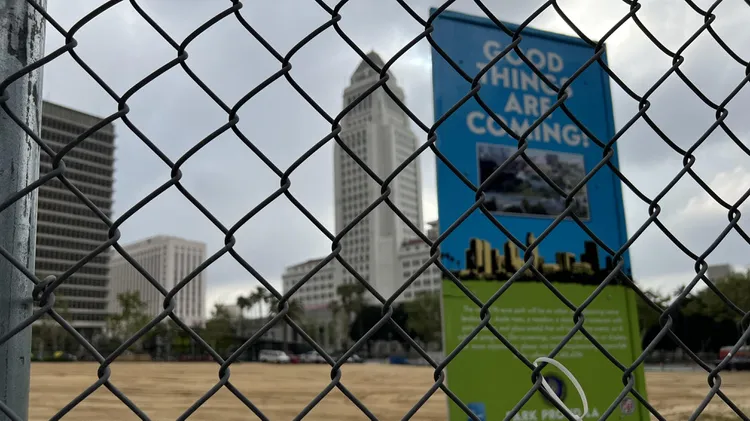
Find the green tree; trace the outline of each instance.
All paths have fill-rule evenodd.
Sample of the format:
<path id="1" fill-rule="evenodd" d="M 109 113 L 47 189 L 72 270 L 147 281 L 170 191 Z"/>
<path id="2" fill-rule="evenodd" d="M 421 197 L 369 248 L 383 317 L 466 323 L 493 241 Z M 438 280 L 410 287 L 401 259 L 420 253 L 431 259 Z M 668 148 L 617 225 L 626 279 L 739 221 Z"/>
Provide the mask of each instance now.
<path id="1" fill-rule="evenodd" d="M 404 304 L 408 318 L 406 322 L 407 328 L 416 334 L 429 347 L 430 344 L 439 343 L 441 339 L 441 330 L 442 328 L 441 319 L 440 298 L 437 292 L 422 292 L 417 294 L 413 300 L 409 301 Z"/>
<path id="2" fill-rule="evenodd" d="M 354 283 L 351 283 L 339 285 L 336 290 L 342 309 L 350 318 L 349 320 L 361 310 L 364 304 L 364 294 L 366 290 L 364 286 L 358 282 Z"/>
<path id="3" fill-rule="evenodd" d="M 343 328 L 342 325 L 348 327 L 348 321 L 343 319 L 344 313 L 342 305 L 339 301 L 334 299 L 328 303 L 328 309 L 332 315 L 332 319 L 329 324 L 329 343 L 336 346 L 336 344 L 344 335 L 342 332 L 349 330 Z"/>
<path id="4" fill-rule="evenodd" d="M 287 302 L 289 306 L 287 316 L 297 323 L 299 325 L 305 323 L 304 319 L 305 311 L 304 306 L 299 299 L 292 298 Z M 267 297 L 267 302 L 269 305 L 268 316 L 273 317 L 277 315 L 279 310 L 278 307 L 279 300 L 274 296 L 269 294 Z M 288 352 L 288 341 L 290 325 L 284 319 L 280 322 L 283 323 L 283 342 L 284 350 Z"/>
<path id="5" fill-rule="evenodd" d="M 240 316 L 244 318 L 245 312 L 245 310 L 248 310 L 251 306 L 251 302 L 249 298 L 250 297 L 243 296 L 241 295 L 237 297 L 236 304 L 237 306 L 240 310 Z"/>
<path id="6" fill-rule="evenodd" d="M 407 341 L 403 339 L 391 322 L 393 322 L 403 330 L 409 331 L 407 324 L 409 316 L 406 311 L 405 306 L 402 302 L 401 304 L 394 304 L 391 320 L 383 325 L 368 338 L 365 344 L 368 356 L 372 356 L 372 346 L 375 342 L 382 341 L 397 341 L 403 348 L 404 352 L 408 352 L 410 345 Z M 349 332 L 349 337 L 354 341 L 358 341 L 381 321 L 383 315 L 381 306 L 375 305 L 365 305 L 357 315 L 355 321 L 351 325 Z"/>
<path id="7" fill-rule="evenodd" d="M 296 298 L 292 298 L 288 300 L 289 310 L 287 314 L 290 318 L 295 319 L 303 319 L 305 311 L 304 307 L 300 300 Z M 278 312 L 278 304 L 279 300 L 275 298 L 277 297 L 271 295 L 268 299 L 269 308 L 268 313 L 270 317 L 275 316 Z"/>
<path id="8" fill-rule="evenodd" d="M 169 316 L 153 327 L 144 335 L 143 348 L 154 357 L 165 359 L 172 355 L 172 343 L 175 337 L 183 333 L 182 328 L 175 323 Z"/>
<path id="9" fill-rule="evenodd" d="M 364 294 L 366 289 L 360 282 L 356 282 L 352 283 L 347 283 L 339 285 L 336 290 L 339 300 L 338 304 L 340 307 L 339 312 L 344 320 L 344 328 L 343 332 L 350 332 L 352 323 L 357 320 L 357 315 L 362 311 L 364 304 Z M 351 336 L 349 335 L 342 335 L 342 339 Z"/>
<path id="10" fill-rule="evenodd" d="M 43 359 L 48 354 L 58 351 L 72 352 L 78 345 L 76 340 L 56 321 L 49 316 L 45 314 L 38 323 L 32 324 L 32 343 L 38 359 Z M 59 299 L 54 307 L 57 313 L 65 320 L 70 321 L 71 317 L 67 300 Z"/>
<path id="11" fill-rule="evenodd" d="M 255 291 L 250 294 L 248 298 L 248 301 L 250 305 L 249 309 L 255 308 L 258 314 L 258 318 L 263 318 L 262 304 L 267 303 L 270 298 L 270 294 L 267 292 L 263 286 L 258 286 Z"/>
<path id="12" fill-rule="evenodd" d="M 125 342 L 147 324 L 149 323 L 150 318 L 146 313 L 146 303 L 141 300 L 139 291 L 131 291 L 118 294 L 117 300 L 121 309 L 120 313 L 110 315 L 107 320 L 107 328 L 111 336 Z M 131 346 L 137 351 L 140 351 L 142 347 L 143 336 Z"/>
<path id="13" fill-rule="evenodd" d="M 651 328 L 659 325 L 659 320 L 661 313 L 654 309 L 643 299 L 639 296 L 637 296 L 636 300 L 640 331 L 641 341 Z M 643 290 L 644 294 L 653 302 L 663 309 L 667 307 L 671 299 L 668 294 L 660 294 L 657 292 L 649 290 Z"/>
<path id="14" fill-rule="evenodd" d="M 680 300 L 673 314 L 671 331 L 690 349 L 695 352 L 716 352 L 721 346 L 735 344 L 741 335 L 742 329 L 739 325 L 742 316 L 734 311 L 710 288 L 699 284 Z M 750 281 L 750 273 L 735 273 L 724 278 L 712 281 L 716 288 L 738 307 L 744 311 L 750 310 L 750 290 L 746 287 Z M 653 309 L 642 299 L 638 298 L 638 315 L 641 331 L 641 339 L 644 347 L 654 339 L 660 330 L 659 323 L 661 312 Z M 646 296 L 663 309 L 672 304 L 677 297 L 684 292 L 686 286 L 680 286 L 671 294 L 662 294 L 652 291 L 644 291 Z M 678 345 L 671 339 L 665 336 L 656 349 L 675 349 Z"/>
<path id="15" fill-rule="evenodd" d="M 213 309 L 211 316 L 206 322 L 205 327 L 202 332 L 201 337 L 220 355 L 226 357 L 234 344 L 234 332 L 235 332 L 231 315 L 225 305 L 216 303 Z"/>
<path id="16" fill-rule="evenodd" d="M 733 310 L 713 291 L 709 287 L 704 287 L 698 290 L 693 289 L 682 306 L 684 314 L 689 315 L 701 314 L 710 317 L 717 322 L 728 321 L 740 322 L 742 316 Z M 735 273 L 731 274 L 726 277 L 713 281 L 717 289 L 723 293 L 727 298 L 737 306 L 744 311 L 750 310 L 750 288 L 747 287 L 750 283 L 750 271 L 743 273 Z"/>
<path id="17" fill-rule="evenodd" d="M 245 296 L 241 295 L 236 299 L 236 304 L 240 311 L 239 318 L 237 322 L 237 331 L 238 335 L 242 335 L 244 332 L 244 322 L 245 310 L 251 308 L 252 304 L 250 296 Z"/>

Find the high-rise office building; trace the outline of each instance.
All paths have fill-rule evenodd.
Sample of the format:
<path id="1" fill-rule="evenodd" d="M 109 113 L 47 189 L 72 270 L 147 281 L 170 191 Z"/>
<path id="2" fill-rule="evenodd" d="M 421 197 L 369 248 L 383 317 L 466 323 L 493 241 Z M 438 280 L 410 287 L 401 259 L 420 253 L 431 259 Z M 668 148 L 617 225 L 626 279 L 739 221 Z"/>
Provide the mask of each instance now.
<path id="1" fill-rule="evenodd" d="M 206 259 L 206 244 L 170 236 L 155 236 L 127 245 L 122 248 L 168 291 L 184 279 Z M 138 291 L 142 301 L 146 303 L 147 313 L 153 317 L 163 310 L 164 296 L 132 265 L 116 251 L 113 251 L 110 266 L 110 283 L 109 312 L 118 314 L 121 310 L 117 297 L 120 293 Z M 185 285 L 174 297 L 175 305 L 174 314 L 189 326 L 200 325 L 204 322 L 205 296 L 206 290 L 205 271 L 202 271 Z"/>
<path id="2" fill-rule="evenodd" d="M 94 250 L 108 240 L 108 226 L 60 181 L 54 178 L 38 189 L 38 211 L 35 273 L 42 279 L 50 275 L 61 275 Z M 88 137 L 64 155 L 66 178 L 75 186 L 106 216 L 110 218 L 113 201 L 114 143 L 115 135 L 113 125 L 109 124 Z M 68 278 L 56 290 L 57 306 L 66 305 L 70 323 L 85 335 L 92 334 L 104 327 L 106 321 L 108 293 L 108 258 L 105 251 L 87 263 Z M 44 101 L 42 109 L 42 138 L 51 149 L 58 152 L 91 127 L 100 122 L 100 118 Z M 52 171 L 52 160 L 46 152 L 40 151 L 40 176 Z"/>
<path id="3" fill-rule="evenodd" d="M 712 281 L 716 281 L 730 276 L 734 271 L 731 265 L 727 264 L 714 264 L 709 266 L 706 272 L 706 276 Z"/>
<path id="4" fill-rule="evenodd" d="M 358 157 L 382 179 L 389 177 L 394 170 L 411 156 L 417 147 L 417 140 L 410 127 L 410 119 L 383 88 L 379 88 L 358 103 L 342 120 L 341 139 Z M 380 293 L 387 296 L 393 293 L 401 284 L 401 269 L 397 252 L 403 242 L 418 237 L 385 203 L 381 204 L 345 235 L 342 241 L 342 255 L 364 279 L 373 284 Z M 336 144 L 334 155 L 334 189 L 336 232 L 340 232 L 381 195 L 381 189 L 344 149 Z M 392 202 L 419 229 L 423 228 L 421 201 L 421 174 L 418 160 L 413 160 L 390 184 Z M 380 79 L 378 73 L 362 60 L 351 77 L 350 84 L 344 91 L 344 107 L 355 102 Z M 393 74 L 389 73 L 388 87 L 402 103 L 405 99 L 403 91 L 397 84 Z M 355 282 L 354 278 L 345 268 L 341 268 L 341 279 L 343 283 Z M 367 57 L 379 67 L 385 66 L 383 61 L 375 52 L 370 52 Z"/>
<path id="5" fill-rule="evenodd" d="M 342 239 L 342 255 L 355 270 L 384 296 L 392 295 L 412 273 L 417 262 L 424 262 L 429 256 L 429 250 L 411 229 L 385 203 L 381 204 L 355 225 Z M 382 179 L 386 178 L 411 156 L 418 146 L 416 137 L 410 127 L 410 120 L 383 88 L 378 88 L 350 110 L 341 122 L 342 130 L 340 137 L 347 147 Z M 336 144 L 334 151 L 334 179 L 335 231 L 341 232 L 381 195 L 381 188 L 342 147 Z M 421 174 L 418 160 L 414 160 L 399 173 L 390 184 L 390 199 L 415 227 L 423 230 Z M 323 275 L 311 278 L 295 295 L 308 307 L 320 308 L 336 298 L 335 288 L 342 283 L 356 282 L 355 277 L 334 259 L 324 269 Z M 379 80 L 378 74 L 363 60 L 355 70 L 343 95 L 344 107 L 353 103 Z M 283 275 L 284 289 L 288 290 L 314 266 L 301 264 L 288 267 Z M 428 269 L 416 290 L 436 289 L 440 284 L 432 278 L 440 275 Z M 388 87 L 401 102 L 405 103 L 403 90 L 397 85 L 393 74 L 389 73 Z M 369 52 L 368 58 L 380 67 L 385 66 L 383 61 L 375 52 Z M 436 224 L 433 224 L 429 234 L 436 237 Z M 410 298 L 403 294 L 398 300 Z"/>

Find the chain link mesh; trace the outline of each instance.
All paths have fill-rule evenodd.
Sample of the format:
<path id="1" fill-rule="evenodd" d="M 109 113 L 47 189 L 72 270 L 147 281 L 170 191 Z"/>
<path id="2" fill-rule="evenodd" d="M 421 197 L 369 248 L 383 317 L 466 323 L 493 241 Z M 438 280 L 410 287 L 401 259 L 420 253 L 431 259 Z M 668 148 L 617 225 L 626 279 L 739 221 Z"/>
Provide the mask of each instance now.
<path id="1" fill-rule="evenodd" d="M 703 24 L 675 51 L 668 49 L 639 19 L 640 2 L 624 0 L 631 9 L 599 41 L 591 40 L 577 27 L 555 0 L 546 1 L 512 32 L 479 0 L 474 2 L 498 27 L 515 41 L 475 76 L 468 75 L 432 39 L 433 21 L 454 2 L 446 1 L 426 20 L 403 0 L 396 2 L 423 30 L 379 68 L 340 26 L 345 0 L 332 7 L 320 0 L 314 1 L 330 18 L 285 52 L 277 51 L 242 15 L 243 2 L 232 0 L 222 12 L 210 17 L 181 41 L 174 39 L 134 0 L 129 5 L 174 49 L 175 57 L 119 95 L 76 53 L 78 30 L 121 1 L 107 1 L 90 12 L 67 30 L 34 1 L 27 4 L 66 40 L 64 45 L 0 82 L 0 107 L 51 159 L 53 169 L 10 197 L 2 198 L 0 212 L 54 178 L 64 185 L 109 227 L 108 240 L 63 273 L 42 280 L 6 249 L 0 248 L 0 254 L 24 274 L 33 285 L 33 298 L 37 306 L 31 317 L 0 336 L 0 346 L 46 314 L 57 322 L 99 363 L 98 379 L 52 417 L 58 420 L 100 388 L 105 387 L 141 419 L 150 418 L 111 381 L 110 365 L 140 338 L 168 317 L 209 353 L 217 364 L 219 380 L 178 418 L 185 420 L 222 388 L 226 388 L 261 420 L 269 419 L 257 406 L 231 383 L 230 368 L 240 355 L 275 325 L 286 322 L 301 338 L 319 352 L 331 367 L 329 384 L 293 419 L 303 419 L 332 389 L 339 389 L 368 419 L 378 419 L 345 385 L 340 367 L 378 330 L 388 323 L 434 370 L 434 384 L 402 418 L 409 420 L 436 391 L 441 390 L 473 420 L 479 419 L 446 384 L 445 368 L 481 330 L 488 329 L 530 369 L 531 388 L 506 419 L 512 417 L 542 386 L 541 365 L 537 367 L 493 327 L 488 310 L 512 282 L 515 276 L 489 300 L 483 303 L 466 288 L 461 288 L 480 309 L 481 321 L 466 339 L 440 362 L 435 360 L 392 318 L 395 299 L 431 265 L 436 265 L 460 287 L 461 283 L 440 261 L 440 244 L 476 209 L 485 214 L 511 240 L 512 236 L 484 205 L 484 185 L 477 185 L 460 173 L 436 146 L 436 130 L 460 105 L 474 100 L 518 142 L 518 151 L 510 159 L 522 157 L 566 200 L 567 209 L 557 217 L 545 233 L 554 229 L 566 216 L 573 219 L 616 263 L 613 271 L 588 300 L 578 307 L 563 297 L 528 260 L 518 273 L 529 270 L 574 312 L 575 326 L 550 355 L 555 355 L 579 331 L 622 372 L 623 390 L 600 419 L 606 419 L 629 393 L 636 397 L 656 419 L 666 419 L 634 389 L 634 373 L 661 339 L 669 337 L 706 372 L 710 390 L 689 419 L 696 419 L 716 395 L 740 418 L 748 421 L 749 417 L 722 392 L 720 371 L 726 367 L 727 359 L 715 367 L 700 359 L 672 330 L 674 312 L 679 309 L 683 300 L 700 282 L 706 285 L 733 311 L 742 317 L 743 333 L 733 352 L 750 337 L 749 314 L 727 298 L 706 276 L 706 258 L 732 230 L 750 243 L 750 236 L 739 226 L 740 206 L 750 194 L 750 189 L 735 203 L 725 202 L 692 168 L 696 150 L 713 131 L 723 131 L 748 155 L 750 151 L 726 124 L 727 105 L 750 80 L 749 63 L 729 47 L 711 26 L 716 18 L 713 11 L 723 0 L 719 0 L 705 10 L 690 0 L 684 0 L 693 12 L 703 17 Z M 55 310 L 55 291 L 84 265 L 113 246 L 164 298 L 162 311 L 109 355 L 103 355 Z M 174 314 L 176 294 L 207 267 L 224 255 L 230 255 L 278 300 L 277 314 L 226 358 L 222 358 L 201 336 Z M 224 235 L 224 246 L 168 291 L 118 244 L 120 225 L 169 188 L 175 188 Z M 171 178 L 113 221 L 66 177 L 65 156 L 98 130 L 114 122 L 125 124 L 158 158 L 171 168 Z M 69 55 L 117 104 L 118 110 L 94 125 L 57 153 L 46 144 L 36 129 L 28 126 L 9 108 L 8 86 L 63 55 Z M 290 290 L 282 294 L 233 249 L 236 231 L 272 202 L 284 196 L 329 239 L 332 251 Z M 232 132 L 278 177 L 280 187 L 230 227 L 224 225 L 181 184 L 183 164 L 220 135 Z M 334 359 L 288 315 L 290 299 L 314 274 L 335 259 L 382 304 L 382 319 L 338 359 Z M 168 70 L 179 68 L 226 113 L 227 121 L 173 162 L 129 119 L 128 99 Z M 341 256 L 341 238 L 383 202 L 430 248 L 430 257 L 392 296 L 383 296 Z M 338 234 L 331 232 L 289 192 L 294 171 L 320 148 L 335 141 L 380 188 L 380 196 Z M 285 169 L 277 167 L 238 127 L 238 110 L 270 84 L 283 78 L 330 126 L 330 132 Z M 224 20 L 235 20 L 277 60 L 279 69 L 232 105 L 223 101 L 190 67 L 187 49 L 202 34 Z M 340 139 L 342 118 L 372 92 L 381 87 L 425 135 L 426 141 L 390 175 L 382 179 Z M 476 194 L 476 202 L 433 242 L 401 212 L 390 196 L 391 184 L 400 171 L 429 150 Z M 291 77 L 292 59 L 300 50 L 325 31 L 333 31 L 380 76 L 379 81 L 336 115 L 329 114 Z M 615 276 L 622 277 L 651 308 L 660 314 L 660 332 L 631 366 L 620 363 L 586 329 L 582 315 L 585 308 Z M 389 68 L 416 44 L 425 39 L 472 87 L 461 100 L 431 125 L 422 122 L 387 86 Z M 527 138 L 542 121 L 559 108 L 602 150 L 602 160 L 570 193 L 559 189 L 523 152 L 529 147 Z M 649 217 L 618 250 L 610 249 L 573 214 L 572 198 L 596 172 L 606 167 L 617 175 L 626 187 L 648 205 Z M 481 99 L 480 78 L 499 60 L 512 51 L 559 96 L 557 101 L 523 133 L 514 132 Z M 682 252 L 695 262 L 695 277 L 667 308 L 660 307 L 620 270 L 624 265 L 621 257 L 648 227 L 657 226 Z M 565 90 L 584 69 L 596 65 L 601 66 L 617 86 L 638 103 L 638 112 L 610 139 L 599 139 L 585 127 L 565 105 Z M 525 28 L 544 12 L 555 12 L 580 37 L 595 49 L 591 59 L 562 86 L 555 86 L 518 48 Z M 683 245 L 659 219 L 660 201 L 680 179 L 690 177 L 727 212 L 729 223 L 706 250 L 697 254 Z M 644 194 L 608 160 L 614 155 L 612 147 L 638 121 L 643 121 L 672 149 L 683 157 L 683 168 L 661 192 L 652 198 Z M 604 43 L 626 22 L 633 22 L 664 55 L 672 59 L 672 65 L 644 95 L 636 94 L 602 59 Z M 715 122 L 686 150 L 671 140 L 647 114 L 653 93 L 670 77 L 680 78 L 704 104 L 715 111 Z M 680 68 L 684 52 L 701 34 L 708 34 L 731 58 L 746 69 L 746 76 L 721 103 L 712 102 Z M 545 239 L 544 233 L 530 246 L 514 240 L 527 256 Z M 1 401 L 0 412 L 13 420 L 21 419 Z"/>

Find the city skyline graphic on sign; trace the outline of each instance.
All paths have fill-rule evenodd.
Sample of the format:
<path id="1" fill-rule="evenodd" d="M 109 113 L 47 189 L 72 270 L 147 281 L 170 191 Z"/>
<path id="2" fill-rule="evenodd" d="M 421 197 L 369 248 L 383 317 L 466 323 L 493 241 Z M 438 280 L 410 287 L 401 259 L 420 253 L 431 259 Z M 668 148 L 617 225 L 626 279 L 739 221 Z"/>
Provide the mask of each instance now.
<path id="1" fill-rule="evenodd" d="M 494 247 L 489 241 L 479 238 L 471 238 L 461 260 L 449 254 L 441 255 L 447 268 L 453 266 L 452 274 L 460 280 L 473 280 L 506 281 L 521 269 L 525 262 L 522 249 L 512 241 L 505 241 L 500 248 Z M 533 261 L 532 267 L 550 281 L 555 282 L 570 282 L 582 284 L 599 284 L 616 268 L 611 256 L 606 256 L 602 265 L 597 244 L 592 241 L 584 241 L 583 246 L 584 252 L 579 255 L 569 251 L 559 251 L 554 254 L 554 260 L 548 261 L 540 255 L 538 247 L 532 251 Z M 528 268 L 520 277 L 521 280 L 538 280 L 536 275 Z M 529 248 L 537 239 L 533 233 L 527 233 L 525 244 Z"/>

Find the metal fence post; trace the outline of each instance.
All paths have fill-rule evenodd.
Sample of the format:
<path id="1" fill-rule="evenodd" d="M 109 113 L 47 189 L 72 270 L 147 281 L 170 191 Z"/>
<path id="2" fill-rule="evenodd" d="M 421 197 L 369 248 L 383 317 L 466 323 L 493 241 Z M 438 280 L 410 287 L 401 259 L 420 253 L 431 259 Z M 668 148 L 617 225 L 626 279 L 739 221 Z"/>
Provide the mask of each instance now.
<path id="1" fill-rule="evenodd" d="M 44 50 L 44 19 L 24 0 L 0 0 L 0 83 L 18 71 L 42 58 Z M 5 110 L 0 110 L 0 203 L 27 186 L 39 177 L 39 147 L 8 115 Z M 0 345 L 0 400 L 22 419 L 28 419 L 31 345 L 31 329 L 27 328 Z M 37 195 L 34 191 L 15 202 L 0 214 L 0 246 L 21 264 L 33 270 L 35 253 Z M 0 257 L 0 337 L 32 314 L 32 296 L 33 283 L 5 258 Z M 0 92 L 0 102 L 5 102 L 9 110 L 29 127 L 38 131 L 41 123 L 42 78 L 40 69 L 26 74 L 8 86 L 5 92 Z M 0 420 L 11 419 L 0 412 Z M 40 6 L 45 7 L 47 1 L 40 1 Z"/>

